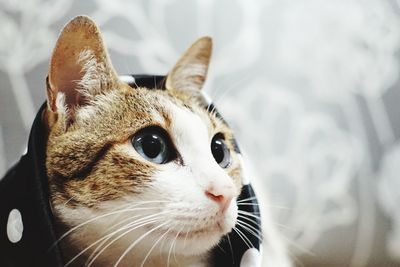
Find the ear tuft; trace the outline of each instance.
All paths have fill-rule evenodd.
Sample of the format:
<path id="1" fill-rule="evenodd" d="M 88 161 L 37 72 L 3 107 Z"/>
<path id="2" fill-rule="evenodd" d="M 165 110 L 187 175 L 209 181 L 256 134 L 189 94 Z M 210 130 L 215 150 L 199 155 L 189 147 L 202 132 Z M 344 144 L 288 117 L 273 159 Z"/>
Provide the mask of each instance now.
<path id="1" fill-rule="evenodd" d="M 118 78 L 110 60 L 98 27 L 88 16 L 78 16 L 71 20 L 63 29 L 58 39 L 51 58 L 48 79 L 48 103 L 49 109 L 56 113 L 57 109 L 57 97 L 59 93 L 63 93 L 65 105 L 71 116 L 77 108 L 88 103 L 90 99 L 104 91 L 110 89 L 118 82 Z"/>
<path id="2" fill-rule="evenodd" d="M 205 81 L 212 52 L 212 39 L 209 37 L 202 37 L 195 42 L 183 55 L 178 61 L 168 75 L 166 83 L 166 88 L 170 90 L 197 91 L 201 89 Z"/>

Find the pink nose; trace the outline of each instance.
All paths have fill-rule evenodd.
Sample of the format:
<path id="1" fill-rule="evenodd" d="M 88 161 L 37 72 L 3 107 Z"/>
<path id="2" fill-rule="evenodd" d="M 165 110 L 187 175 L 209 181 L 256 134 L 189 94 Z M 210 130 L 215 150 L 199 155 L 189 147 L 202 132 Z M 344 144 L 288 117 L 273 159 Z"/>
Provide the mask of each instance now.
<path id="1" fill-rule="evenodd" d="M 205 195 L 210 199 L 214 201 L 219 205 L 222 212 L 226 212 L 224 211 L 228 208 L 231 201 L 234 196 L 233 189 L 229 188 L 225 190 L 219 190 L 214 187 L 211 187 L 205 191 Z"/>

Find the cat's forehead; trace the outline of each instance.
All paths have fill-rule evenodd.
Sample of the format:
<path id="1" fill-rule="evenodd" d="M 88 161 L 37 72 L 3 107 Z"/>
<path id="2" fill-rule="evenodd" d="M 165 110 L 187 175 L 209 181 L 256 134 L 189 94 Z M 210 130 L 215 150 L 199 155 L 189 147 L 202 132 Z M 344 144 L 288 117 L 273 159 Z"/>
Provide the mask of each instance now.
<path id="1" fill-rule="evenodd" d="M 159 126 L 163 128 L 172 135 L 179 132 L 178 127 L 185 135 L 190 134 L 189 128 L 194 126 L 194 124 L 199 125 L 206 130 L 209 137 L 219 132 L 224 133 L 229 139 L 232 134 L 230 129 L 223 121 L 207 108 L 205 104 L 200 102 L 196 96 L 177 92 L 173 92 L 166 90 L 155 90 L 142 87 L 136 88 L 132 88 L 127 84 L 123 84 L 118 88 L 116 88 L 96 97 L 92 105 L 88 105 L 78 110 L 79 115 L 76 124 L 73 128 L 83 129 L 107 140 L 121 141 L 125 140 L 141 129 L 151 126 Z"/>
<path id="2" fill-rule="evenodd" d="M 208 131 L 213 131 L 217 130 L 224 131 L 228 131 L 229 129 L 225 123 L 212 112 L 206 108 L 208 107 L 200 102 L 197 97 L 189 94 L 164 90 L 157 90 L 145 88 L 135 88 L 129 93 L 132 101 L 141 106 L 140 110 L 147 112 L 148 113 L 137 112 L 133 111 L 139 121 L 141 116 L 145 116 L 153 122 L 159 123 L 168 128 L 174 127 L 187 128 L 195 124 L 201 124 L 205 125 Z"/>

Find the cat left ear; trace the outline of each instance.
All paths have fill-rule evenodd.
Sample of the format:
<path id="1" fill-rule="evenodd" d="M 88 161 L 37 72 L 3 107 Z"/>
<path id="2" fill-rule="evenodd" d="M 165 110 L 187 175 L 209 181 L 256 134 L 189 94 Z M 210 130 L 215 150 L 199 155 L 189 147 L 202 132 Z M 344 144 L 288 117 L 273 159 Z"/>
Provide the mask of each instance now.
<path id="1" fill-rule="evenodd" d="M 76 110 L 81 106 L 87 105 L 93 97 L 104 91 L 114 87 L 118 82 L 118 77 L 112 65 L 98 27 L 88 16 L 77 16 L 68 23 L 63 29 L 59 37 L 51 58 L 50 66 L 47 83 L 48 108 L 54 112 L 60 111 L 64 106 L 68 109 L 68 116 L 72 119 Z M 61 104 L 59 99 L 62 99 Z"/>
<path id="2" fill-rule="evenodd" d="M 173 68 L 168 74 L 165 86 L 169 90 L 196 91 L 200 90 L 202 88 L 206 78 L 209 64 L 212 52 L 212 39 L 209 37 L 202 37 L 195 42 L 183 55 L 178 61 Z"/>

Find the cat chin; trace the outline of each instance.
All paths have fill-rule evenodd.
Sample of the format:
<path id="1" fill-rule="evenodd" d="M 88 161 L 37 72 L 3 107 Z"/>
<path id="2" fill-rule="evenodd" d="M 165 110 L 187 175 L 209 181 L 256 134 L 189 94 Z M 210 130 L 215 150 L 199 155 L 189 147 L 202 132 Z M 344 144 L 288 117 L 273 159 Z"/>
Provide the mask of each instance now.
<path id="1" fill-rule="evenodd" d="M 177 233 L 171 235 L 172 241 L 175 242 L 174 248 L 183 256 L 194 256 L 201 255 L 207 253 L 216 246 L 221 240 L 223 236 L 231 232 L 235 224 L 235 222 L 224 220 L 224 222 L 217 223 L 212 229 L 203 230 L 199 230 L 194 232 L 189 232 L 189 234 L 180 234 L 177 238 Z"/>

